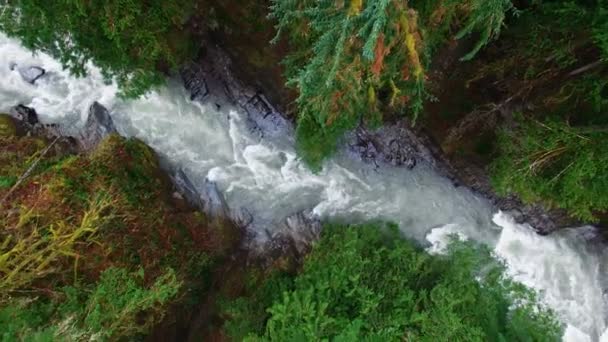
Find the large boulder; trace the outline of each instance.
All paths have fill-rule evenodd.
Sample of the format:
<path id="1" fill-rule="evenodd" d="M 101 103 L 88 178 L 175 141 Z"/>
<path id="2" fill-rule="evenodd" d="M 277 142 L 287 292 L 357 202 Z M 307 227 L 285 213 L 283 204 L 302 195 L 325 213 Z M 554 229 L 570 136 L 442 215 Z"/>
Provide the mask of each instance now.
<path id="1" fill-rule="evenodd" d="M 82 149 L 88 151 L 93 149 L 106 137 L 113 133 L 117 133 L 117 131 L 108 110 L 102 105 L 97 102 L 94 102 L 89 109 L 89 115 L 82 134 L 79 140 Z"/>
<path id="2" fill-rule="evenodd" d="M 187 201 L 192 205 L 200 209 L 204 212 L 213 216 L 223 218 L 229 218 L 231 213 L 229 208 L 223 196 L 215 183 L 205 179 L 202 186 L 198 187 L 192 182 L 183 170 L 177 169 L 171 177 L 174 184 L 180 194 L 184 196 Z M 241 218 L 239 221 L 248 221 L 246 213 L 239 213 Z"/>
<path id="3" fill-rule="evenodd" d="M 37 66 L 26 66 L 20 67 L 15 64 L 11 66 L 14 71 L 15 67 L 23 79 L 27 82 L 31 84 L 35 84 L 35 82 L 46 74 L 46 70 L 41 67 Z"/>
<path id="4" fill-rule="evenodd" d="M 11 109 L 10 113 L 13 117 L 24 125 L 32 127 L 39 123 L 38 116 L 34 109 L 20 104 L 16 106 Z"/>

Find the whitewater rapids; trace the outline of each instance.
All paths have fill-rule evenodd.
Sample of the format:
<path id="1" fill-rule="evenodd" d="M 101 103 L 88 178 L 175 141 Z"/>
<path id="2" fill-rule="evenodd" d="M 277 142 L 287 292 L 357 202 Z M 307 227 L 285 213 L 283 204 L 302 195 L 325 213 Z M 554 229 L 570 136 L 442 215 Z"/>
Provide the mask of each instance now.
<path id="1" fill-rule="evenodd" d="M 0 34 L 0 112 L 19 104 L 34 108 L 44 123 L 58 123 L 68 127 L 75 132 L 84 125 L 90 105 L 96 100 L 108 108 L 120 134 L 140 138 L 156 150 L 171 167 L 182 169 L 196 186 L 203 186 L 205 178 L 216 183 L 232 209 L 246 208 L 254 217 L 257 232 L 262 239 L 264 230 L 271 230 L 291 214 L 310 209 L 321 218 L 355 222 L 365 220 L 386 220 L 398 223 L 405 235 L 439 250 L 451 233 L 483 243 L 493 248 L 495 255 L 504 260 L 512 277 L 538 291 L 543 303 L 554 310 L 566 327 L 564 341 L 607 341 L 608 303 L 606 298 L 608 257 L 604 248 L 593 241 L 593 228 L 589 227 L 562 231 L 546 237 L 537 236 L 530 227 L 516 224 L 508 214 L 495 212 L 488 202 L 464 188 L 455 188 L 450 181 L 438 175 L 423 163 L 410 170 L 387 166 L 375 168 L 340 152 L 325 164 L 321 173 L 313 174 L 299 161 L 294 151 L 292 134 L 261 136 L 251 130 L 245 113 L 227 108 L 221 110 L 192 101 L 180 83 L 174 82 L 137 100 L 123 100 L 118 97 L 116 84 L 107 84 L 93 65 L 87 78 L 74 78 L 54 59 L 44 54 L 34 55 L 15 41 Z M 19 73 L 18 67 L 40 66 L 48 72 L 33 84 L 25 82 Z"/>

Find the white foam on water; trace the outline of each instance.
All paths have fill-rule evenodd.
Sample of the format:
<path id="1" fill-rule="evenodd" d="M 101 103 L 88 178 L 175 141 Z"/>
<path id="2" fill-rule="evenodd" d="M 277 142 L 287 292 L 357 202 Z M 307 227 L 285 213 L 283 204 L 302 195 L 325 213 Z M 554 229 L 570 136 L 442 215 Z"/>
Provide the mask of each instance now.
<path id="1" fill-rule="evenodd" d="M 559 231 L 550 236 L 540 236 L 528 225 L 517 224 L 512 217 L 502 212 L 498 212 L 493 217 L 493 221 L 500 229 L 497 241 L 493 246 L 493 254 L 505 263 L 507 276 L 537 291 L 540 299 L 547 307 L 551 308 L 566 325 L 563 340 L 567 342 L 590 341 L 608 341 L 608 332 L 606 325 L 606 310 L 605 283 L 603 274 L 607 259 L 601 247 L 590 244 L 582 231 L 591 227 Z M 443 253 L 454 236 L 462 240 L 476 237 L 467 235 L 459 225 L 448 224 L 434 229 L 426 236 L 431 245 L 427 250 L 432 253 Z"/>
<path id="2" fill-rule="evenodd" d="M 387 166 L 377 169 L 340 153 L 325 164 L 322 171 L 315 174 L 299 161 L 293 148 L 293 137 L 276 135 L 263 139 L 251 130 L 245 113 L 227 108 L 221 110 L 189 100 L 189 95 L 177 81 L 136 100 L 125 101 L 117 97 L 116 84 L 106 84 L 98 69 L 90 65 L 90 74 L 85 78 L 74 78 L 54 60 L 45 54 L 33 55 L 16 41 L 0 35 L 0 111 L 8 111 L 13 105 L 21 104 L 35 108 L 44 122 L 82 127 L 92 103 L 97 100 L 108 108 L 121 134 L 140 138 L 153 148 L 173 167 L 183 169 L 196 186 L 202 186 L 205 179 L 213 180 L 223 193 L 229 206 L 234 209 L 246 208 L 253 215 L 260 237 L 265 229 L 272 230 L 289 215 L 309 209 L 322 218 L 352 221 L 369 220 L 386 220 L 398 223 L 404 235 L 422 242 L 433 241 L 432 247 L 439 251 L 444 248 L 450 233 L 495 247 L 496 256 L 505 259 L 510 274 L 516 279 L 539 291 L 544 302 L 556 311 L 562 321 L 569 325 L 564 337 L 566 341 L 598 340 L 606 326 L 606 302 L 603 295 L 605 281 L 600 274 L 607 263 L 605 255 L 588 247 L 584 240 L 574 233 L 561 233 L 546 237 L 537 236 L 530 228 L 515 224 L 506 214 L 497 214 L 492 222 L 493 209 L 487 201 L 462 188 L 455 188 L 450 181 L 440 176 L 421 163 L 412 171 Z M 15 63 L 21 66 L 41 66 L 48 73 L 33 85 L 24 81 L 16 70 L 9 68 Z"/>
<path id="3" fill-rule="evenodd" d="M 494 252 L 506 262 L 508 275 L 520 282 L 539 291 L 540 295 L 544 302 L 569 324 L 567 337 L 569 341 L 578 341 L 580 333 L 584 332 L 597 341 L 606 328 L 606 306 L 604 293 L 605 289 L 602 283 L 602 264 L 607 260 L 601 250 L 594 250 L 577 231 L 564 231 L 546 238 L 535 234 L 529 226 L 516 224 L 513 218 L 503 213 L 497 213 L 494 217 L 494 222 L 503 228 Z"/>

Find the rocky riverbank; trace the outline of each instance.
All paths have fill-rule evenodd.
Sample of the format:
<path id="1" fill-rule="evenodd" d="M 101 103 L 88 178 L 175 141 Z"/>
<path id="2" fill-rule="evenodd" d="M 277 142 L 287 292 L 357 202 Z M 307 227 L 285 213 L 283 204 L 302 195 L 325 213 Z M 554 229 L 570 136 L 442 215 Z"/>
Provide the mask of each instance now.
<path id="1" fill-rule="evenodd" d="M 500 196 L 492 187 L 486 165 L 480 163 L 474 158 L 463 158 L 460 154 L 446 152 L 445 147 L 449 144 L 439 144 L 435 138 L 438 134 L 427 129 L 420 129 L 421 125 L 413 127 L 407 118 L 401 118 L 376 129 L 360 127 L 345 139 L 344 148 L 354 157 L 379 167 L 386 164 L 413 169 L 419 162 L 430 165 L 438 172 L 451 180 L 455 186 L 465 186 L 489 200 L 496 208 L 508 212 L 513 215 L 518 223 L 528 223 L 540 234 L 548 234 L 556 230 L 582 224 L 570 218 L 564 210 L 548 209 L 539 203 L 525 204 L 516 195 Z M 252 66 L 248 64 L 235 66 L 234 62 L 220 46 L 207 46 L 205 55 L 195 64 L 185 67 L 181 75 L 187 89 L 191 92 L 192 98 L 205 103 L 212 103 L 219 107 L 228 105 L 237 107 L 247 112 L 252 130 L 262 134 L 285 134 L 292 131 L 291 117 L 275 109 L 288 107 L 285 103 L 275 106 L 267 99 L 277 97 L 265 95 L 271 88 L 259 83 L 256 88 L 243 83 L 234 71 Z M 491 118 L 468 116 L 456 122 L 449 131 L 453 141 L 458 134 L 470 133 L 471 129 L 482 122 L 491 123 Z"/>
<path id="2" fill-rule="evenodd" d="M 378 167 L 389 165 L 414 169 L 418 163 L 427 164 L 452 181 L 455 186 L 466 186 L 491 201 L 496 208 L 511 213 L 519 223 L 527 222 L 541 234 L 547 234 L 557 229 L 577 224 L 562 210 L 547 210 L 540 204 L 525 204 L 515 196 L 499 196 L 492 187 L 485 165 L 472 158 L 452 152 L 452 146 L 457 145 L 458 137 L 469 132 L 480 123 L 480 118 L 488 124 L 498 120 L 495 116 L 501 114 L 497 111 L 489 118 L 468 115 L 456 122 L 448 131 L 447 136 L 439 143 L 431 124 L 430 130 L 412 126 L 406 118 L 387 123 L 379 129 L 360 128 L 348 135 L 343 148 L 353 157 Z M 286 108 L 285 102 L 276 106 L 268 99 L 278 97 L 268 95 L 264 83 L 251 86 L 243 82 L 236 70 L 243 69 L 244 65 L 236 65 L 232 57 L 218 45 L 207 45 L 199 61 L 183 68 L 180 75 L 193 100 L 213 104 L 216 108 L 235 107 L 247 113 L 249 129 L 259 137 L 277 135 L 293 135 L 292 119 L 276 108 Z M 178 193 L 190 202 L 210 214 L 227 217 L 246 228 L 252 221 L 251 215 L 245 210 L 234 210 L 228 207 L 214 183 L 206 181 L 204 188 L 198 190 L 181 170 L 168 170 Z M 91 106 L 89 118 L 81 134 L 77 137 L 63 138 L 74 150 L 90 150 L 101 138 L 116 131 L 109 114 L 99 103 Z M 295 250 L 303 251 L 308 243 L 302 240 L 304 236 L 313 237 L 317 235 L 319 223 L 310 213 L 299 213 L 285 222 L 283 229 L 273 230 L 268 240 L 285 241 L 297 241 Z M 36 119 L 35 110 L 22 106 L 16 106 L 11 113 L 17 120 L 19 130 L 28 129 L 35 134 L 58 136 L 66 133 L 62 127 L 54 126 L 43 127 Z M 42 67 L 32 66 L 18 69 L 26 83 L 34 83 L 46 74 Z M 305 234 L 294 234 L 303 231 L 310 232 Z M 294 228 L 294 222 L 298 222 L 298 226 Z M 445 64 L 441 70 L 446 70 Z"/>

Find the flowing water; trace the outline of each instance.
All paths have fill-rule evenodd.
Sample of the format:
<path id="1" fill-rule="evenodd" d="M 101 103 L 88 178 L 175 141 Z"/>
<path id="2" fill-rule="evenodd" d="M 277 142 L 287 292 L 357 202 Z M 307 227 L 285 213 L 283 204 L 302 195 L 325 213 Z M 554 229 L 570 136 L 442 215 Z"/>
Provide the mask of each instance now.
<path id="1" fill-rule="evenodd" d="M 592 242 L 593 228 L 589 227 L 573 230 L 564 230 L 547 237 L 537 236 L 529 226 L 515 224 L 505 213 L 496 213 L 487 201 L 462 188 L 456 188 L 446 179 L 420 164 L 413 170 L 391 167 L 374 168 L 342 153 L 325 164 L 322 172 L 313 175 L 297 158 L 293 148 L 293 139 L 290 128 L 282 134 L 261 135 L 252 129 L 244 113 L 226 108 L 220 111 L 213 107 L 190 101 L 187 93 L 179 83 L 175 82 L 138 100 L 123 100 L 117 97 L 116 85 L 105 83 L 98 70 L 91 65 L 88 78 L 74 78 L 61 68 L 58 62 L 43 54 L 33 55 L 16 41 L 0 35 L 0 111 L 7 111 L 14 105 L 21 104 L 35 108 L 44 123 L 61 123 L 75 131 L 84 125 L 91 104 L 96 100 L 109 109 L 120 133 L 140 138 L 154 148 L 171 167 L 182 169 L 196 186 L 203 186 L 205 179 L 215 182 L 232 209 L 246 208 L 254 217 L 255 229 L 261 239 L 289 215 L 310 209 L 320 217 L 353 222 L 371 219 L 389 220 L 398 223 L 404 234 L 430 246 L 430 250 L 439 251 L 451 233 L 489 245 L 507 265 L 510 275 L 538 291 L 544 303 L 556 311 L 559 317 L 567 326 L 564 341 L 598 341 L 606 329 L 608 321 L 608 303 L 604 293 L 608 283 L 605 277 L 608 258 L 602 247 Z M 42 66 L 48 73 L 33 85 L 24 81 L 18 71 L 18 67 Z"/>

